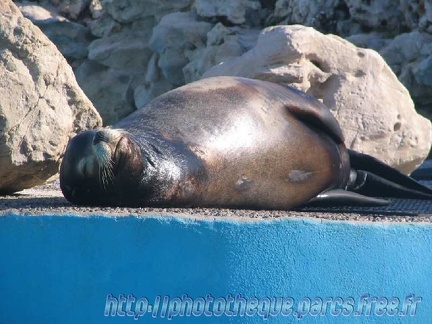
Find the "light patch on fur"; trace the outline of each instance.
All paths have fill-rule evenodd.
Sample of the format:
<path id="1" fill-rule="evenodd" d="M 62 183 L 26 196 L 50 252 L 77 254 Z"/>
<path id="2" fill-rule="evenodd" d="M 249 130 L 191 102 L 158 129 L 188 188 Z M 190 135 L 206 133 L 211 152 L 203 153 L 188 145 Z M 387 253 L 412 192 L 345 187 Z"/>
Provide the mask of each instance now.
<path id="1" fill-rule="evenodd" d="M 235 182 L 235 187 L 237 191 L 244 191 L 250 189 L 254 184 L 254 180 L 252 179 L 247 178 L 244 174 L 241 174 L 238 179 L 236 183 Z"/>
<path id="2" fill-rule="evenodd" d="M 311 177 L 312 177 L 313 172 L 307 172 L 303 170 L 291 170 L 288 175 L 288 180 L 291 182 L 302 182 L 306 181 Z"/>
<path id="3" fill-rule="evenodd" d="M 80 160 L 77 165 L 78 174 L 82 177 L 89 176 L 93 176 L 94 164 L 94 159 L 91 157 L 85 157 Z"/>
<path id="4" fill-rule="evenodd" d="M 236 121 L 235 127 L 231 127 L 226 129 L 221 133 L 216 136 L 209 137 L 207 146 L 211 147 L 219 152 L 224 152 L 240 150 L 244 150 L 256 146 L 256 136 L 254 136 L 253 132 L 255 121 L 251 118 L 243 118 Z"/>

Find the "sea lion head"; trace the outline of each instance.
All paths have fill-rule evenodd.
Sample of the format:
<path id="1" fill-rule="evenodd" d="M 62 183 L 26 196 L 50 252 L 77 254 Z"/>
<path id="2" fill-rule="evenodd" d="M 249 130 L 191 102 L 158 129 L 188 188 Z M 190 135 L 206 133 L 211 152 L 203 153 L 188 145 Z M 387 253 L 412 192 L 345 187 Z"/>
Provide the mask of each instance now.
<path id="1" fill-rule="evenodd" d="M 60 187 L 66 199 L 73 203 L 81 205 L 107 205 L 118 204 L 121 200 L 122 186 L 127 186 L 126 191 L 133 190 L 133 183 L 137 183 L 143 171 L 143 166 L 140 147 L 127 132 L 116 129 L 96 129 L 98 130 L 87 131 L 78 135 L 71 139 L 67 147 L 60 169 Z"/>

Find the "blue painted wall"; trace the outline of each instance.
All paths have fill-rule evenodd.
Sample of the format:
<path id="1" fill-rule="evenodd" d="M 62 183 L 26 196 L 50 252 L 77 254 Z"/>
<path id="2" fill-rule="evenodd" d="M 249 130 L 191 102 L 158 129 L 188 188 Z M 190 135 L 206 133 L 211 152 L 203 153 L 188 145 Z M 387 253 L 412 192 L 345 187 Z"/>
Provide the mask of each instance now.
<path id="1" fill-rule="evenodd" d="M 293 218 L 242 222 L 228 219 L 198 220 L 175 217 L 161 217 L 41 216 L 6 215 L 0 218 L 0 323 L 103 323 L 132 322 L 142 312 L 149 310 L 138 319 L 142 322 L 166 323 L 171 316 L 174 323 L 355 323 L 431 323 L 432 314 L 432 224 L 362 223 L 310 220 Z M 169 296 L 170 308 L 161 309 L 164 296 Z M 159 308 L 146 308 L 144 296 L 152 306 L 160 299 Z M 209 302 L 206 310 L 202 310 L 206 297 Z M 178 307 L 180 299 L 184 299 L 183 310 Z M 327 302 L 327 308 L 322 306 L 319 298 Z M 194 307 L 189 298 L 196 298 Z M 195 310 L 197 317 L 187 311 Z M 228 304 L 227 312 L 222 308 Z"/>

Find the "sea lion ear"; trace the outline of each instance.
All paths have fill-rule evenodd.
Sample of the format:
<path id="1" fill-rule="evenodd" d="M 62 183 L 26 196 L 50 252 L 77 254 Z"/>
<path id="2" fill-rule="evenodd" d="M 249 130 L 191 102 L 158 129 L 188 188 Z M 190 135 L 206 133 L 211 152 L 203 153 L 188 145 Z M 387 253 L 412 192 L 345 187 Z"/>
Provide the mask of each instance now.
<path id="1" fill-rule="evenodd" d="M 337 144 L 344 143 L 344 137 L 340 125 L 327 106 L 314 97 L 292 87 L 287 87 L 286 94 L 283 96 L 284 104 L 289 111 L 304 123 L 309 124 L 319 129 L 330 136 Z"/>

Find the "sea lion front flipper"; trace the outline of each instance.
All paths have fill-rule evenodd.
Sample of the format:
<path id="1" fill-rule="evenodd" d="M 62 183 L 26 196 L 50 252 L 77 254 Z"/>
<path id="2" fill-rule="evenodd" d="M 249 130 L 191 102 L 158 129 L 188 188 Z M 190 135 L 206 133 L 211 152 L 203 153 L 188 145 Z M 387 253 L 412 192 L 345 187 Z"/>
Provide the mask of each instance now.
<path id="1" fill-rule="evenodd" d="M 344 137 L 340 126 L 337 120 L 326 106 L 314 97 L 292 87 L 287 88 L 291 91 L 287 91 L 283 97 L 284 99 L 284 104 L 287 109 L 300 120 L 321 130 L 327 134 L 338 144 L 344 142 Z"/>
<path id="2" fill-rule="evenodd" d="M 303 207 L 316 206 L 324 207 L 325 206 L 385 206 L 389 204 L 389 201 L 377 198 L 365 196 L 354 192 L 348 191 L 341 189 L 332 189 L 322 193 L 308 201 Z"/>

